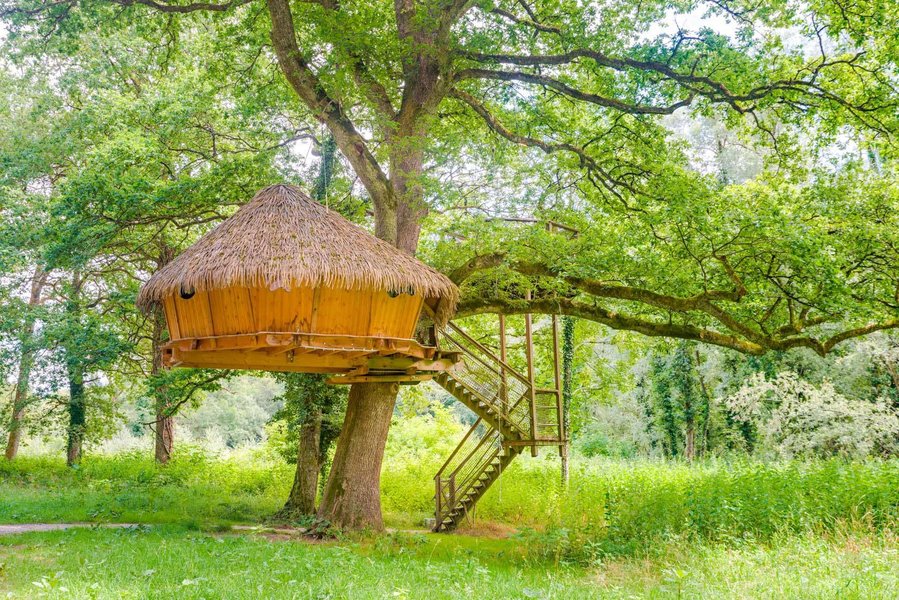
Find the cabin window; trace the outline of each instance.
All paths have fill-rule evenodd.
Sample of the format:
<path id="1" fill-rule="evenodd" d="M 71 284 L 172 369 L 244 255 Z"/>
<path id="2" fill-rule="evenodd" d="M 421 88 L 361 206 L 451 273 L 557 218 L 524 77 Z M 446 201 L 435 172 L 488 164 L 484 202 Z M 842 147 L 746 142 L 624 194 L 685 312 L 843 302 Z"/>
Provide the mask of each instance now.
<path id="1" fill-rule="evenodd" d="M 400 290 L 392 289 L 388 290 L 388 296 L 391 298 L 395 298 L 405 293 L 411 296 L 415 296 L 415 291 L 413 287 L 410 287 L 404 290 Z"/>

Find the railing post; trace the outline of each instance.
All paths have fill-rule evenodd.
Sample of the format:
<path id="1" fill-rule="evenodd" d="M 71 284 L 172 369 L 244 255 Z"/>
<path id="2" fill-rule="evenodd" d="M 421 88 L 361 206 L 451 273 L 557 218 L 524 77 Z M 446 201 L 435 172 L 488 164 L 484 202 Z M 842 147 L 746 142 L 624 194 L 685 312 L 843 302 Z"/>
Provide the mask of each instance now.
<path id="1" fill-rule="evenodd" d="M 455 472 L 450 476 L 449 485 L 449 505 L 455 507 L 457 503 L 456 500 L 456 489 Z"/>
<path id="2" fill-rule="evenodd" d="M 435 531 L 439 531 L 441 529 L 442 519 L 442 493 L 441 478 L 439 474 L 435 478 L 435 486 L 436 490 L 435 499 Z"/>
<path id="3" fill-rule="evenodd" d="M 527 313 L 524 315 L 525 321 L 526 352 L 527 364 L 527 374 L 529 389 L 529 397 L 531 424 L 531 440 L 535 441 L 537 436 L 536 388 L 533 349 L 533 336 L 531 314 Z M 533 457 L 537 456 L 538 452 L 536 444 L 531 443 L 531 453 Z M 526 291 L 526 300 L 531 300 L 531 290 Z"/>
<path id="4" fill-rule="evenodd" d="M 508 413 L 508 394 L 507 375 L 504 367 L 501 366 L 499 370 L 501 375 L 500 380 L 500 392 L 501 410 L 504 417 Z M 503 363 L 507 363 L 506 330 L 505 315 L 499 314 L 499 341 L 500 359 Z"/>

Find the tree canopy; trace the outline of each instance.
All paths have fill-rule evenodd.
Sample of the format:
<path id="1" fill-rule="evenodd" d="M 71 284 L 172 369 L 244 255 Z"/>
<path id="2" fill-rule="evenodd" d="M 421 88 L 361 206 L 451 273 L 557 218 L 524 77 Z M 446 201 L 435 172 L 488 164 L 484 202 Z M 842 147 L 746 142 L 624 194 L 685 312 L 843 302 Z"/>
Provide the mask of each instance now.
<path id="1" fill-rule="evenodd" d="M 278 180 L 311 182 L 309 154 L 329 134 L 344 163 L 325 200 L 344 203 L 379 237 L 440 267 L 463 287 L 459 316 L 487 313 L 560 313 L 643 334 L 702 341 L 753 355 L 799 347 L 825 355 L 844 341 L 899 326 L 899 273 L 897 269 L 897 132 L 899 128 L 899 15 L 887 2 L 822 0 L 757 2 L 746 0 L 596 0 L 398 0 L 392 2 L 257 0 L 0 0 L 0 17 L 7 28 L 0 113 L 16 125 L 0 134 L 4 221 L 37 225 L 29 260 L 0 249 L 21 282 L 43 261 L 67 276 L 89 268 L 104 278 L 98 288 L 132 295 L 137 283 L 261 186 Z M 338 443 L 338 456 L 372 455 L 365 464 L 338 460 L 325 493 L 335 522 L 377 524 L 377 472 L 397 388 L 355 386 L 349 400 L 350 424 Z M 155 350 L 163 333 L 147 321 L 133 324 L 144 333 L 125 332 L 120 319 L 117 333 Z"/>

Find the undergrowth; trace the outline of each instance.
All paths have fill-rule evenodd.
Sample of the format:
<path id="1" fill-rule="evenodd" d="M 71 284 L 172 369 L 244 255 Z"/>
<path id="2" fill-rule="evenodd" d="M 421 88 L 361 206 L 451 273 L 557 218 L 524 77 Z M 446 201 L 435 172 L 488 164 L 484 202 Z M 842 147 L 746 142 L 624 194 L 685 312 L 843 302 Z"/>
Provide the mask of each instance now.
<path id="1" fill-rule="evenodd" d="M 848 462 L 839 460 L 772 463 L 714 460 L 691 465 L 679 463 L 576 458 L 567 490 L 561 485 L 557 461 L 545 458 L 517 460 L 478 504 L 476 520 L 508 524 L 541 561 L 591 563 L 607 557 L 643 555 L 662 544 L 678 540 L 714 543 L 744 539 L 767 540 L 777 535 L 833 531 L 841 523 L 859 523 L 874 532 L 899 522 L 899 461 Z M 159 468 L 149 457 L 132 453 L 87 457 L 78 469 L 67 469 L 61 459 L 28 456 L 0 464 L 0 523 L 70 521 L 173 523 L 195 528 L 210 528 L 229 523 L 259 523 L 279 511 L 290 488 L 292 470 L 286 464 L 250 454 L 217 460 L 198 451 L 182 452 L 167 466 Z M 439 462 L 438 457 L 402 460 L 396 455 L 388 457 L 381 484 L 387 527 L 420 527 L 429 513 L 433 495 L 431 462 Z"/>

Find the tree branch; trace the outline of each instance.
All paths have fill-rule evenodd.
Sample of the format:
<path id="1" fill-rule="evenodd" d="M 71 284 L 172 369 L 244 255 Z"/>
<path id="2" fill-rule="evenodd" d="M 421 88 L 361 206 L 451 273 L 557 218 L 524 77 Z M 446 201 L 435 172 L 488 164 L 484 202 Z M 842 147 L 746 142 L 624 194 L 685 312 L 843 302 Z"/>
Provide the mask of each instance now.
<path id="1" fill-rule="evenodd" d="M 600 323 L 614 329 L 630 331 L 653 337 L 668 337 L 700 341 L 723 347 L 730 348 L 746 354 L 761 355 L 768 351 L 765 347 L 739 337 L 692 325 L 658 321 L 626 315 L 594 304 L 590 304 L 567 298 L 544 298 L 532 300 L 516 299 L 502 299 L 481 297 L 469 298 L 463 297 L 457 312 L 457 317 L 462 317 L 480 314 L 559 314 L 573 316 Z"/>
<path id="2" fill-rule="evenodd" d="M 605 107 L 611 108 L 631 114 L 645 114 L 666 115 L 671 114 L 678 109 L 689 105 L 693 99 L 693 95 L 667 106 L 660 107 L 647 105 L 632 104 L 615 99 L 581 91 L 558 80 L 546 76 L 518 71 L 502 71 L 474 68 L 460 70 L 456 75 L 456 81 L 468 79 L 487 79 L 503 81 L 517 81 L 544 86 L 555 90 L 571 98 Z"/>
<path id="3" fill-rule="evenodd" d="M 547 154 L 559 152 L 570 152 L 577 156 L 581 164 L 590 174 L 590 181 L 599 188 L 603 189 L 615 196 L 627 210 L 640 211 L 641 209 L 631 206 L 617 188 L 621 187 L 635 195 L 641 195 L 640 191 L 627 182 L 615 177 L 581 147 L 565 142 L 547 142 L 513 132 L 500 122 L 480 101 L 470 94 L 461 90 L 455 89 L 450 92 L 451 96 L 463 102 L 473 109 L 485 122 L 490 129 L 502 137 L 512 142 L 523 146 L 538 148 Z M 598 185 L 594 176 L 599 178 Z"/>
<path id="4" fill-rule="evenodd" d="M 172 13 L 189 13 L 202 11 L 223 12 L 227 11 L 235 7 L 247 4 L 253 0 L 232 0 L 228 2 L 218 4 L 209 2 L 192 2 L 188 4 L 178 4 L 165 1 L 149 0 L 110 0 L 112 3 L 127 7 L 135 5 L 141 5 L 149 7 L 159 12 Z"/>
<path id="5" fill-rule="evenodd" d="M 383 203 L 389 206 L 395 206 L 395 198 L 389 181 L 363 138 L 345 112 L 340 103 L 329 97 L 318 78 L 303 58 L 297 43 L 292 14 L 288 0 L 267 0 L 272 23 L 271 37 L 281 68 L 292 88 L 318 119 L 328 127 L 341 151 L 347 158 L 374 201 Z"/>

